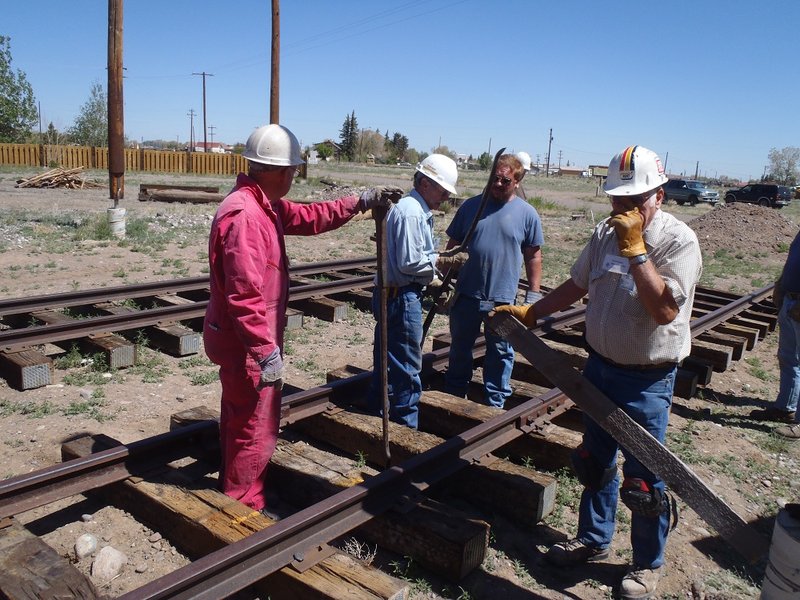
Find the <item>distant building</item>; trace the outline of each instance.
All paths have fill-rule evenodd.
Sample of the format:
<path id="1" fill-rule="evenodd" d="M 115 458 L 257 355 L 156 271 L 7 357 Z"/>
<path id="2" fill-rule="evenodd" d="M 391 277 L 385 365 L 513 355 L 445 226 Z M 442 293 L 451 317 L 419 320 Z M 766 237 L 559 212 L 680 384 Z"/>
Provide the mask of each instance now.
<path id="1" fill-rule="evenodd" d="M 205 152 L 207 147 L 208 152 L 214 153 L 218 153 L 222 154 L 231 153 L 232 148 L 233 147 L 219 142 L 208 142 L 208 143 L 200 141 L 201 142 L 195 142 L 193 149 L 194 152 Z"/>
<path id="2" fill-rule="evenodd" d="M 558 176 L 583 177 L 589 177 L 589 171 L 582 167 L 568 166 L 570 167 L 560 167 L 557 172 Z"/>

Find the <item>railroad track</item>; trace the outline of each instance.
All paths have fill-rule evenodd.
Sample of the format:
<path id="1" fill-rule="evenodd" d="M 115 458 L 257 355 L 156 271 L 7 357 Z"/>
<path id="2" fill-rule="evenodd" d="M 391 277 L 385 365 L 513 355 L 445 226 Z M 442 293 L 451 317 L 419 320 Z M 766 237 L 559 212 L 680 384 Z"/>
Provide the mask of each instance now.
<path id="1" fill-rule="evenodd" d="M 457 494 L 470 497 L 470 488 L 480 487 L 493 509 L 511 511 L 506 517 L 521 520 L 521 527 L 538 521 L 553 508 L 555 481 L 495 457 L 498 449 L 511 456 L 553 457 L 553 451 L 543 451 L 552 422 L 562 417 L 573 404 L 557 389 L 538 388 L 530 382 L 547 376 L 523 364 L 515 397 L 508 410 L 489 408 L 433 391 L 424 392 L 419 433 L 399 426 L 392 428 L 393 452 L 399 464 L 384 465 L 379 420 L 358 411 L 370 373 L 331 372 L 328 384 L 307 390 L 290 390 L 283 397 L 281 424 L 284 432 L 271 468 L 285 477 L 313 476 L 307 465 L 292 473 L 287 453 L 297 445 L 314 444 L 314 436 L 339 447 L 342 456 L 364 453 L 368 463 L 377 467 L 361 480 L 329 486 L 323 498 L 291 500 L 301 508 L 276 524 L 211 490 L 193 490 L 184 480 L 179 487 L 163 474 L 169 463 L 180 464 L 184 478 L 190 464 L 204 464 L 200 473 L 213 473 L 218 462 L 217 423 L 212 413 L 200 410 L 174 416 L 171 432 L 124 445 L 101 436 L 64 444 L 64 463 L 0 482 L 0 523 L 14 523 L 14 515 L 77 494 L 97 494 L 147 521 L 171 515 L 158 529 L 170 532 L 170 538 L 195 560 L 189 565 L 127 594 L 123 598 L 222 598 L 268 578 L 263 589 L 277 597 L 287 597 L 287 583 L 279 575 L 289 569 L 299 586 L 314 585 L 301 574 L 317 569 L 336 554 L 327 543 L 357 527 L 360 534 L 369 535 L 369 524 L 380 520 L 378 537 L 397 538 L 395 527 L 412 529 L 417 537 L 427 535 L 419 512 L 440 510 L 429 503 L 428 496 L 469 469 L 468 485 L 453 484 Z M 724 370 L 776 328 L 775 310 L 766 301 L 772 286 L 741 296 L 705 289 L 699 291 L 692 322 L 693 356 L 681 366 L 682 378 L 691 382 L 686 391 L 706 384 L 712 373 Z M 240 536 L 217 542 L 214 552 L 203 525 L 169 512 L 165 499 L 179 493 L 185 494 L 181 510 L 202 498 L 203 507 L 236 522 Z M 535 332 L 559 345 L 569 345 L 581 336 L 584 308 L 579 306 L 541 321 Z M 401 550 L 384 541 L 392 551 L 408 554 L 427 567 L 455 579 L 482 562 L 480 553 L 454 567 L 413 552 L 421 550 L 408 540 Z M 448 359 L 447 337 L 441 335 L 425 360 L 427 381 L 434 386 Z M 521 493 L 519 506 L 474 481 L 499 483 L 497 493 Z M 403 594 L 402 583 L 382 582 L 392 590 L 379 598 Z M 484 353 L 480 343 L 472 354 L 478 362 Z M 303 489 L 308 484 L 282 485 L 281 489 Z M 580 360 L 578 355 L 565 352 L 565 360 Z M 335 469 L 341 471 L 343 458 L 338 456 Z M 186 547 L 187 539 L 197 542 L 195 548 Z M 366 467 L 350 467 L 363 475 Z M 363 576 L 381 578 L 374 573 Z"/>
<path id="2" fill-rule="evenodd" d="M 143 329 L 152 346 L 173 355 L 184 356 L 199 352 L 203 318 L 208 301 L 208 280 L 206 276 L 5 300 L 0 301 L 0 322 L 6 329 L 0 331 L 0 375 L 18 390 L 31 389 L 52 383 L 52 360 L 36 348 L 45 344 L 59 344 L 65 348 L 76 342 L 90 352 L 103 354 L 108 365 L 114 368 L 130 367 L 135 363 L 135 344 L 117 334 Z M 347 317 L 348 301 L 367 308 L 374 277 L 375 257 L 361 257 L 353 259 L 296 265 L 290 269 L 290 308 L 287 312 L 287 327 L 301 327 L 303 314 L 310 314 L 332 322 Z"/>

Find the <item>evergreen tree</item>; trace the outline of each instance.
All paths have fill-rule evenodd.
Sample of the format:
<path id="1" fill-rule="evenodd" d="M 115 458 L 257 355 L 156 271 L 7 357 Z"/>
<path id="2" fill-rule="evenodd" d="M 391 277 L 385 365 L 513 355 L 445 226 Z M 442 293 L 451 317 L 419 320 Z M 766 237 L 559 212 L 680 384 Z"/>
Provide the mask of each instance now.
<path id="1" fill-rule="evenodd" d="M 354 161 L 356 153 L 358 138 L 358 126 L 354 111 L 346 117 L 340 132 L 340 138 L 342 154 L 350 161 Z"/>

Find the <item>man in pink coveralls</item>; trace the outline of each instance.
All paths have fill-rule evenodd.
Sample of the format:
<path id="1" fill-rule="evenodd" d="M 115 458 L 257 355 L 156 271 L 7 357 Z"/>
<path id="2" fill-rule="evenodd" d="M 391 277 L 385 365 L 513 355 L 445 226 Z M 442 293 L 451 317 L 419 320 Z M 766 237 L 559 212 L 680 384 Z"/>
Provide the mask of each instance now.
<path id="1" fill-rule="evenodd" d="M 334 229 L 348 222 L 355 214 L 389 202 L 401 193 L 387 188 L 372 188 L 358 196 L 350 196 L 329 202 L 300 204 L 284 199 L 291 187 L 296 168 L 303 163 L 297 138 L 286 127 L 273 124 L 257 128 L 247 140 L 244 156 L 249 162 L 249 174 L 239 174 L 234 188 L 221 204 L 212 223 L 209 241 L 210 297 L 204 324 L 204 345 L 208 357 L 218 365 L 222 389 L 220 427 L 222 461 L 220 485 L 223 493 L 265 513 L 266 505 L 264 480 L 267 466 L 276 446 L 279 422 L 283 373 L 282 347 L 289 286 L 289 265 L 285 247 L 284 235 L 313 235 Z"/>

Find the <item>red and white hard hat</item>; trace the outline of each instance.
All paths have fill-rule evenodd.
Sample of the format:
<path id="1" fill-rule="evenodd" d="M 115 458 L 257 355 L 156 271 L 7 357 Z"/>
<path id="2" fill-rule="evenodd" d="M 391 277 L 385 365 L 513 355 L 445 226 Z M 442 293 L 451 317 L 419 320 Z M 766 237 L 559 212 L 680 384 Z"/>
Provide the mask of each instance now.
<path id="1" fill-rule="evenodd" d="M 612 158 L 608 168 L 607 177 L 603 188 L 606 194 L 614 196 L 636 196 L 655 189 L 661 186 L 668 180 L 661 160 L 656 153 L 642 146 L 630 146 Z"/>
<path id="2" fill-rule="evenodd" d="M 304 163 L 301 157 L 300 145 L 294 134 L 287 128 L 277 124 L 270 124 L 257 128 L 247 139 L 243 156 L 250 161 L 263 164 L 281 166 L 296 166 Z"/>
<path id="3" fill-rule="evenodd" d="M 451 194 L 457 194 L 455 186 L 458 176 L 456 163 L 449 157 L 442 154 L 431 154 L 420 162 L 416 167 L 416 171 L 421 173 L 434 181 Z"/>

